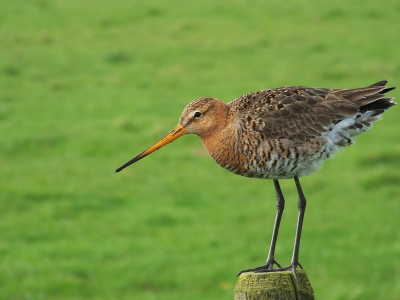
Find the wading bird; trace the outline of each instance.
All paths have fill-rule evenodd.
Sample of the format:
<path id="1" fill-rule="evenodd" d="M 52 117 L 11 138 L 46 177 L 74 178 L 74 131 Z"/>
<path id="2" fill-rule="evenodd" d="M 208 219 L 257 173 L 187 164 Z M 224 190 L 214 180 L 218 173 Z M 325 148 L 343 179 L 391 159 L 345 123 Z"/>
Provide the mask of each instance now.
<path id="1" fill-rule="evenodd" d="M 226 104 L 216 98 L 198 98 L 186 106 L 182 113 L 177 126 L 163 138 L 116 170 L 118 172 L 185 134 L 197 134 L 201 139 L 210 156 L 222 167 L 236 174 L 253 178 L 273 179 L 277 198 L 277 212 L 269 251 L 266 264 L 259 267 L 244 270 L 239 273 L 251 271 L 258 272 L 272 272 L 290 270 L 296 277 L 296 269 L 299 265 L 299 251 L 303 220 L 306 206 L 306 200 L 299 182 L 299 177 L 307 175 L 320 168 L 323 162 L 341 149 L 354 143 L 354 137 L 370 129 L 373 123 L 379 120 L 383 112 L 395 104 L 390 97 L 384 95 L 395 88 L 386 88 L 386 81 L 381 81 L 367 87 L 351 89 L 332 89 L 297 86 L 263 90 L 246 94 Z M 278 180 L 294 178 L 298 194 L 298 217 L 292 261 L 288 267 L 281 267 L 276 261 L 274 255 L 278 232 L 285 202 Z"/>

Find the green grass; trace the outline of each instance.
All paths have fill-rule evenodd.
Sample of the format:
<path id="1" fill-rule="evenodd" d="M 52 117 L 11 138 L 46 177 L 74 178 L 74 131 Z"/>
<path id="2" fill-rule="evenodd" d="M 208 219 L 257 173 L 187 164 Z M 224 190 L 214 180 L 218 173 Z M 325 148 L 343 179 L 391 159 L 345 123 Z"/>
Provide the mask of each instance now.
<path id="1" fill-rule="evenodd" d="M 264 263 L 275 216 L 275 199 L 272 182 L 235 176 L 220 168 L 209 158 L 196 136 L 186 136 L 119 174 L 112 173 L 115 168 L 160 138 L 175 125 L 184 106 L 196 97 L 213 96 L 228 101 L 247 92 L 279 86 L 300 85 L 339 88 L 365 86 L 386 78 L 394 87 L 400 83 L 399 29 L 400 7 L 398 1 L 226 1 L 57 1 L 41 0 L 21 2 L 2 0 L 0 15 L 0 299 L 231 299 L 237 271 Z M 300 258 L 308 274 L 318 299 L 400 299 L 400 108 L 394 106 L 371 131 L 358 138 L 356 145 L 342 151 L 320 171 L 301 181 L 308 201 Z M 294 182 L 285 180 L 282 184 L 287 203 L 277 249 L 277 260 L 286 265 L 291 257 L 297 210 Z"/>

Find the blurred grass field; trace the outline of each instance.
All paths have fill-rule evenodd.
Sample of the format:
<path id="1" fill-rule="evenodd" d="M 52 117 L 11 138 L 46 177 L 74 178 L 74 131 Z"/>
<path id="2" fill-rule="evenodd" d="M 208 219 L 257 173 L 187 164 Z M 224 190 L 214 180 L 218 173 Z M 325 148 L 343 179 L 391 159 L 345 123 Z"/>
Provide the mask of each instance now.
<path id="1" fill-rule="evenodd" d="M 390 86 L 400 86 L 400 3 L 396 1 L 224 1 L 66 1 L 60 0 L 12 1 L 0 0 L 0 299 L 231 299 L 236 273 L 242 269 L 259 265 L 265 261 L 275 215 L 275 196 L 272 182 L 236 176 L 218 167 L 208 156 L 197 136 L 186 136 L 118 174 L 112 170 L 160 138 L 174 126 L 186 104 L 199 96 L 214 96 L 227 102 L 247 92 L 281 86 L 300 85 L 337 88 L 356 88 L 387 79 Z M 320 171 L 301 180 L 308 202 L 299 260 L 308 274 L 318 299 L 400 299 L 400 106 L 391 108 L 371 131 L 359 137 L 355 146 L 343 150 Z M 293 181 L 281 181 L 287 202 L 275 258 L 282 264 L 289 264 L 294 239 L 297 195 Z M 397 89 L 389 95 L 400 97 Z"/>

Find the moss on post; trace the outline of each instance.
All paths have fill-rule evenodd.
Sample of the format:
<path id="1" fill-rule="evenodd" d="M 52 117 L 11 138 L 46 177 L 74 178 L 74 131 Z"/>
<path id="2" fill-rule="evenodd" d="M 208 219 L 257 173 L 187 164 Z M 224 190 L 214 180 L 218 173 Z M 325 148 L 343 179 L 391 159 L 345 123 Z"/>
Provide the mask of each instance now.
<path id="1" fill-rule="evenodd" d="M 298 283 L 290 271 L 263 273 L 248 272 L 241 274 L 234 288 L 234 300 L 254 300 L 277 299 L 289 299 L 304 300 L 315 299 L 313 290 L 306 274 L 307 273 L 302 270 L 297 271 L 297 276 L 299 280 Z"/>

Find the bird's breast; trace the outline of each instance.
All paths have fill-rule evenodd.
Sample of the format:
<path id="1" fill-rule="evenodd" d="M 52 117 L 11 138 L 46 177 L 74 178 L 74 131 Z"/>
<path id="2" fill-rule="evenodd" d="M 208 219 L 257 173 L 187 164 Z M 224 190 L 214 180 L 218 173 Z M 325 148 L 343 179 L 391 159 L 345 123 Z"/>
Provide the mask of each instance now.
<path id="1" fill-rule="evenodd" d="M 229 171 L 239 175 L 253 178 L 276 179 L 291 178 L 297 174 L 299 176 L 306 175 L 320 168 L 323 161 L 330 156 L 326 145 L 324 147 L 324 140 L 312 141 L 303 145 L 296 145 L 291 141 L 287 139 L 267 139 L 262 134 L 254 132 L 249 133 L 239 128 L 239 130 L 224 130 L 212 136 L 203 136 L 202 141 L 210 156 L 222 167 Z"/>

